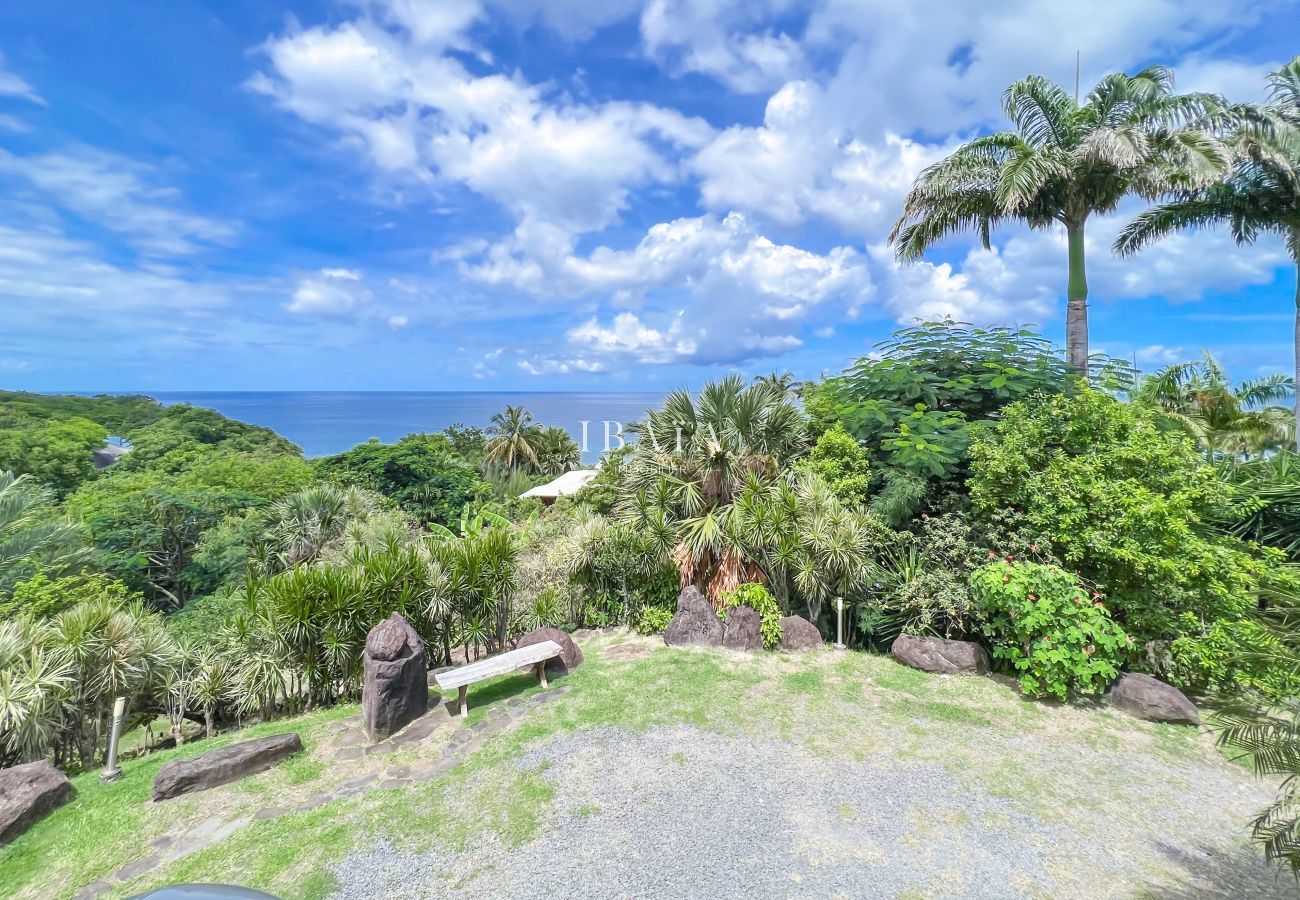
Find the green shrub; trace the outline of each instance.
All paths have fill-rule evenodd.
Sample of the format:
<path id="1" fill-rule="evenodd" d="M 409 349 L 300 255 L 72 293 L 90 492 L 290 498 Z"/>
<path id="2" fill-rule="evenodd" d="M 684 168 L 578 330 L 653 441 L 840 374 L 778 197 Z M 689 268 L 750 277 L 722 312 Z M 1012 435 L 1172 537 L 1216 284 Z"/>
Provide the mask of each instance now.
<path id="1" fill-rule="evenodd" d="M 796 468 L 819 475 L 841 501 L 851 504 L 865 503 L 871 483 L 871 469 L 867 451 L 847 431 L 838 421 L 818 439 L 806 458 L 796 463 Z"/>
<path id="2" fill-rule="evenodd" d="M 760 615 L 760 631 L 765 647 L 772 650 L 779 642 L 782 635 L 780 620 L 783 615 L 781 608 L 766 587 L 757 583 L 747 583 L 722 593 L 718 599 L 718 617 L 725 622 L 729 608 L 745 605 L 755 609 Z"/>
<path id="3" fill-rule="evenodd" d="M 1203 638 L 1218 620 L 1236 621 L 1247 617 L 1282 578 L 1280 551 L 1246 543 L 1213 529 L 1232 499 L 1232 489 L 1203 458 L 1190 437 L 1168 430 L 1155 412 L 1124 404 L 1098 391 L 1084 390 L 1075 396 L 1041 396 L 1007 407 L 997 425 L 981 434 L 972 447 L 969 486 L 974 510 L 986 518 L 1014 511 L 1025 530 L 1048 541 L 1050 552 L 1089 583 L 1105 586 L 1116 618 L 1137 642 L 1167 647 L 1167 641 Z M 1167 671 L 1152 663 L 1154 670 L 1190 687 L 1207 676 L 1207 672 Z"/>
<path id="4" fill-rule="evenodd" d="M 1234 694 L 1244 688 L 1258 691 L 1270 699 L 1280 700 L 1300 692 L 1300 683 L 1292 667 L 1283 660 L 1276 635 L 1256 619 L 1217 620 L 1204 625 L 1192 614 L 1186 614 L 1182 629 L 1184 635 L 1170 643 L 1168 662 L 1177 681 L 1194 690 Z"/>
<path id="5" fill-rule="evenodd" d="M 132 591 L 123 583 L 105 575 L 79 574 L 53 579 L 42 573 L 38 573 L 31 578 L 15 586 L 11 598 L 0 597 L 0 621 L 21 616 L 37 620 L 45 619 L 83 602 L 103 601 L 122 609 L 144 598 Z"/>
<path id="6" fill-rule="evenodd" d="M 661 633 L 666 630 L 674 615 L 674 610 L 663 607 L 647 607 L 641 611 L 640 615 L 635 624 L 635 630 L 642 635 L 648 635 Z"/>
<path id="7" fill-rule="evenodd" d="M 1117 675 L 1131 640 L 1111 618 L 1104 604 L 1095 593 L 1092 598 L 1072 575 L 1054 566 L 1001 560 L 982 566 L 971 578 L 971 589 L 989 619 L 982 629 L 994 645 L 994 658 L 1009 662 L 1020 675 L 1021 688 L 1030 695 L 1050 694 L 1064 700 L 1074 694 L 1100 693 Z"/>

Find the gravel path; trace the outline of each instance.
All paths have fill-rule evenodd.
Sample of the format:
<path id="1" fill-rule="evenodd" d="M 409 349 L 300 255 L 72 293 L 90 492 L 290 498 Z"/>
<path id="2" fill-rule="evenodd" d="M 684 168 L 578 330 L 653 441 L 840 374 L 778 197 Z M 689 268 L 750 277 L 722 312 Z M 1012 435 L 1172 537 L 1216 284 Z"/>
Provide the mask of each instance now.
<path id="1" fill-rule="evenodd" d="M 1244 843 L 1243 817 L 1268 791 L 1244 788 L 1248 777 L 1214 762 L 1190 763 L 1177 772 L 1156 759 L 1121 759 L 1137 799 L 1117 800 L 1146 807 L 1161 785 L 1166 802 L 1148 816 L 1108 815 L 1106 803 L 1082 803 L 1048 819 L 1029 802 L 990 795 L 934 764 L 874 755 L 856 763 L 811 756 L 797 744 L 729 737 L 682 725 L 633 733 L 613 728 L 592 729 L 539 741 L 514 764 L 538 773 L 555 787 L 554 814 L 539 838 L 510 850 L 487 838 L 461 852 L 411 853 L 381 843 L 348 856 L 335 870 L 339 898 L 490 897 L 954 897 L 1295 897 L 1295 884 L 1264 865 Z"/>

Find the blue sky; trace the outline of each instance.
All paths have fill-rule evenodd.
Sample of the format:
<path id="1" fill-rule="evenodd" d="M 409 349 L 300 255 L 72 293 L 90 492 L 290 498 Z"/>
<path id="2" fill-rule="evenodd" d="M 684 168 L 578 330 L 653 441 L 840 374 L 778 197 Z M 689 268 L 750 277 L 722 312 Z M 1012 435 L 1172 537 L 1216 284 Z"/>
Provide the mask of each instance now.
<path id="1" fill-rule="evenodd" d="M 998 127 L 1001 89 L 1028 72 L 1072 82 L 1075 48 L 1082 52 L 1085 86 L 1106 72 L 1159 62 L 1175 66 L 1180 88 L 1259 98 L 1265 73 L 1297 52 L 1298 3 L 1108 0 L 1085 4 L 935 0 L 924 9 L 878 0 L 752 0 L 743 4 L 704 0 L 380 0 L 282 5 L 267 2 L 51 3 L 0 6 L 0 387 L 38 390 L 401 389 L 634 390 L 696 385 L 719 372 L 835 372 L 912 317 L 949 315 L 978 323 L 1037 323 L 1055 341 L 1063 337 L 1064 235 L 1007 228 L 991 253 L 956 239 L 920 263 L 898 266 L 883 243 L 912 177 L 962 139 Z M 1107 245 L 1135 204 L 1091 225 L 1092 346 L 1152 366 L 1213 349 L 1238 377 L 1289 369 L 1294 273 L 1279 243 L 1238 250 L 1220 233 L 1181 235 L 1129 261 L 1111 259 Z"/>

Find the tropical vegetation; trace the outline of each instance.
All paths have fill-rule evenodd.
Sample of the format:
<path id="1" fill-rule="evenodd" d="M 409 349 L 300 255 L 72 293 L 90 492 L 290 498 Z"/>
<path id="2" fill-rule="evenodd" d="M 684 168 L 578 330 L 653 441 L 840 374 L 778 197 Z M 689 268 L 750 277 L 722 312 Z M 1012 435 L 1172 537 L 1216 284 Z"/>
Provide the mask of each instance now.
<path id="1" fill-rule="evenodd" d="M 1015 129 L 972 140 L 918 178 L 892 236 L 901 257 L 916 258 L 954 231 L 975 230 L 987 245 L 993 227 L 1012 220 L 1065 230 L 1069 265 L 1067 343 L 1061 350 L 1030 328 L 918 320 L 839 372 L 799 385 L 790 375 L 730 376 L 671 394 L 629 427 L 636 442 L 607 455 L 585 489 L 546 508 L 520 496 L 530 486 L 581 465 L 581 452 L 568 433 L 510 405 L 483 430 L 458 426 L 310 460 L 281 435 L 204 410 L 134 397 L 55 397 L 0 393 L 0 763 L 46 757 L 71 770 L 99 763 L 111 700 L 126 696 L 133 726 L 165 717 L 174 740 L 336 705 L 359 697 L 365 636 L 377 621 L 400 611 L 427 643 L 429 665 L 450 665 L 500 651 L 537 626 L 665 628 L 680 588 L 696 585 L 724 620 L 742 603 L 758 611 L 765 645 L 779 644 L 782 617 L 799 614 L 828 637 L 844 617 L 844 641 L 857 650 L 886 650 L 901 632 L 979 642 L 1028 695 L 1070 700 L 1105 690 L 1122 671 L 1150 673 L 1224 710 L 1223 742 L 1246 751 L 1261 772 L 1300 776 L 1296 610 L 1300 605 L 1300 479 L 1294 415 L 1278 405 L 1295 397 L 1295 378 L 1278 374 L 1236 383 L 1210 354 L 1144 376 L 1123 362 L 1088 354 L 1085 225 L 1132 195 L 1160 202 L 1126 228 L 1116 249 L 1127 254 L 1176 229 L 1226 221 L 1239 242 L 1279 233 L 1295 255 L 1299 61 L 1273 75 L 1273 101 L 1263 108 L 1232 105 L 1215 96 L 1174 94 L 1168 70 L 1108 76 L 1081 102 L 1041 77 L 1016 82 L 1003 99 Z M 1270 854 L 1300 869 L 1300 810 L 1292 780 L 1254 827 Z M 131 449 L 103 470 L 89 460 L 110 434 Z"/>

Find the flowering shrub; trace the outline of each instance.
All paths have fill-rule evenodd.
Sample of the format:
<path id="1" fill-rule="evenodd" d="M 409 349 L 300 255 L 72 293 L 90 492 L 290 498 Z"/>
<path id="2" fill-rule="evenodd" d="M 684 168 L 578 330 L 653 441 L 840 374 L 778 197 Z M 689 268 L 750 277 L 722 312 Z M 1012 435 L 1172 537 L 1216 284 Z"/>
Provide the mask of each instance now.
<path id="1" fill-rule="evenodd" d="M 782 633 L 780 622 L 783 614 L 781 608 L 766 587 L 757 583 L 746 583 L 722 594 L 718 598 L 718 617 L 725 621 L 728 610 L 733 606 L 748 605 L 760 614 L 760 630 L 765 648 L 771 649 L 779 643 Z"/>
<path id="2" fill-rule="evenodd" d="M 979 568 L 971 577 L 971 591 L 987 616 L 983 631 L 993 643 L 995 659 L 1008 661 L 1020 675 L 1021 688 L 1030 695 L 1050 694 L 1064 700 L 1072 694 L 1100 693 L 1115 677 L 1132 640 L 1113 620 L 1099 595 L 1086 593 L 1073 576 L 1055 566 L 999 560 Z"/>

